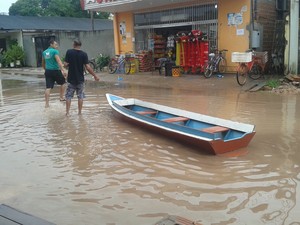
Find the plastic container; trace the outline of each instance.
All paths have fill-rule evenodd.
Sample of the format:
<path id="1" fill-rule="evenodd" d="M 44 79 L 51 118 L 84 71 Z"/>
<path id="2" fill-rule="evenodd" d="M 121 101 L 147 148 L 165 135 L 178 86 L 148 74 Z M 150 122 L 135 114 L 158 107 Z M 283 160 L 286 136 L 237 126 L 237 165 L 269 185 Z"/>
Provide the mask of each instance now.
<path id="1" fill-rule="evenodd" d="M 133 63 L 131 63 L 130 75 L 131 74 L 137 73 L 136 72 L 136 65 Z"/>
<path id="2" fill-rule="evenodd" d="M 172 75 L 173 77 L 177 77 L 181 76 L 181 71 L 179 66 L 173 66 L 172 69 Z"/>
<path id="3" fill-rule="evenodd" d="M 232 52 L 232 54 L 231 61 L 234 62 L 251 62 L 252 60 L 252 52 Z"/>

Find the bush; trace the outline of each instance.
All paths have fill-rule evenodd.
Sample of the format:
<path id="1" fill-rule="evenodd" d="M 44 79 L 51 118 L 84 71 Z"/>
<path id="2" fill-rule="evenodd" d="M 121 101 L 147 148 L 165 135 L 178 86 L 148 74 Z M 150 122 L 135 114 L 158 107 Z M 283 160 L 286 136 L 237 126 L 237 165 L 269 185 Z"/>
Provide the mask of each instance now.
<path id="1" fill-rule="evenodd" d="M 279 79 L 271 79 L 273 80 L 269 80 L 267 83 L 267 87 L 268 86 L 272 88 L 278 88 L 276 87 L 280 86 L 281 83 Z"/>
<path id="2" fill-rule="evenodd" d="M 9 49 L 4 53 L 4 57 L 5 65 L 9 65 L 12 61 L 13 62 L 15 63 L 18 59 L 23 65 L 24 63 L 25 57 L 25 53 L 22 47 L 17 45 L 12 45 L 10 49 Z"/>
<path id="3" fill-rule="evenodd" d="M 96 59 L 97 68 L 98 66 L 100 69 L 101 70 L 108 65 L 110 61 L 110 57 L 105 55 L 100 54 Z"/>

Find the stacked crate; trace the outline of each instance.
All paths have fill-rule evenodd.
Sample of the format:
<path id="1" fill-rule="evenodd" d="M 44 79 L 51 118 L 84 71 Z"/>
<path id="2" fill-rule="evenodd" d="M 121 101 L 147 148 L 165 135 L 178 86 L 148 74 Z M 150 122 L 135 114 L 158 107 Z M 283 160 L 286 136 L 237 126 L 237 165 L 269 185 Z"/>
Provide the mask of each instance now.
<path id="1" fill-rule="evenodd" d="M 152 51 L 142 51 L 137 54 L 136 55 L 136 56 L 138 60 L 139 68 L 139 72 L 148 72 L 152 71 L 153 57 Z"/>

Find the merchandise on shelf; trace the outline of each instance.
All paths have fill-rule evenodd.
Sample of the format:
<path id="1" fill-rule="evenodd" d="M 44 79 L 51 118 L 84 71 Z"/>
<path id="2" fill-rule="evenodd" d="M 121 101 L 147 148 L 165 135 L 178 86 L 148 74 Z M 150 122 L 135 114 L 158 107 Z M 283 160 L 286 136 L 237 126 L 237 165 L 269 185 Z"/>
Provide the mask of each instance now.
<path id="1" fill-rule="evenodd" d="M 154 35 L 154 59 L 162 58 L 165 57 L 166 51 L 166 42 L 163 36 L 161 35 Z"/>
<path id="2" fill-rule="evenodd" d="M 136 55 L 136 56 L 138 60 L 139 70 L 141 72 L 148 72 L 152 71 L 152 67 L 153 55 L 152 51 L 142 51 L 137 54 Z"/>

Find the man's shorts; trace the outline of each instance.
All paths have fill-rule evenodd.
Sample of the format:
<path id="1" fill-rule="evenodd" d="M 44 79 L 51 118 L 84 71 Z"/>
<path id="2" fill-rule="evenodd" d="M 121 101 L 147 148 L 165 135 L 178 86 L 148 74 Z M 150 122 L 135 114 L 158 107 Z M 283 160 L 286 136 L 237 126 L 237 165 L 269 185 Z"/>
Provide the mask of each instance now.
<path id="1" fill-rule="evenodd" d="M 65 97 L 67 100 L 71 100 L 74 96 L 74 92 L 76 91 L 77 97 L 78 99 L 82 99 L 85 98 L 84 89 L 84 83 L 78 84 L 79 85 L 74 85 L 69 83 L 66 91 Z"/>
<path id="2" fill-rule="evenodd" d="M 60 70 L 46 70 L 45 72 L 46 86 L 47 90 L 49 88 L 53 89 L 55 82 L 59 85 L 62 85 L 66 83 L 65 79 L 63 75 Z"/>

